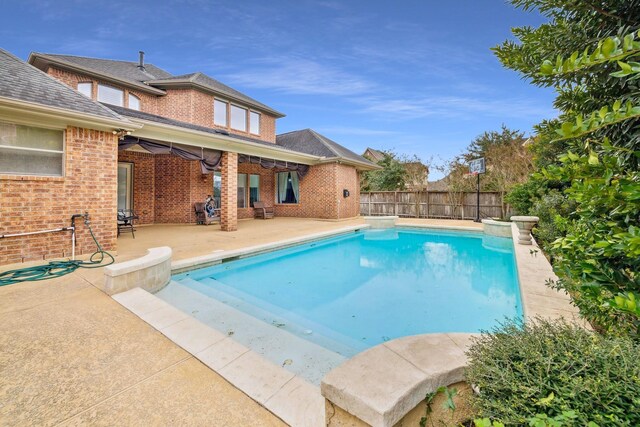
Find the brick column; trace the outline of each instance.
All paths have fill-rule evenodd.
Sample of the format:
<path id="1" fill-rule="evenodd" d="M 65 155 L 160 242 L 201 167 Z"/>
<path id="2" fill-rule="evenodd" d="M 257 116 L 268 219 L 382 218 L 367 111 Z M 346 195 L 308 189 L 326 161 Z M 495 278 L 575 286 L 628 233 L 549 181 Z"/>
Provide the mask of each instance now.
<path id="1" fill-rule="evenodd" d="M 238 162 L 238 154 L 230 152 L 223 152 L 222 156 L 221 173 L 221 229 L 224 231 L 237 231 L 237 184 Z"/>

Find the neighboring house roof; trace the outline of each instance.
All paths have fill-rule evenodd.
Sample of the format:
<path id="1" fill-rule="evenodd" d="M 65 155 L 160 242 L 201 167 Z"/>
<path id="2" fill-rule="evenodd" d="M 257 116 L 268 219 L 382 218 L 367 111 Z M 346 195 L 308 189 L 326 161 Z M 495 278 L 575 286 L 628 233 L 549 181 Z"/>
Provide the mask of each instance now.
<path id="1" fill-rule="evenodd" d="M 115 112 L 81 94 L 73 89 L 4 50 L 0 49 L 0 97 L 3 97 L 26 102 L 100 117 L 113 120 L 127 121 Z"/>
<path id="2" fill-rule="evenodd" d="M 329 159 L 341 159 L 365 165 L 375 169 L 380 168 L 376 164 L 311 129 L 303 129 L 305 130 L 294 131 L 282 134 L 276 136 L 276 144 L 280 146 L 304 153 L 325 157 Z"/>
<path id="3" fill-rule="evenodd" d="M 199 72 L 176 76 L 172 76 L 160 79 L 146 81 L 147 84 L 157 87 L 163 88 L 191 86 L 229 98 L 231 100 L 235 100 L 256 108 L 256 109 L 271 113 L 277 117 L 284 117 L 284 114 L 271 108 L 264 104 L 230 87 L 207 75 Z"/>
<path id="4" fill-rule="evenodd" d="M 380 162 L 378 161 L 384 160 L 385 154 L 382 152 L 378 150 L 368 147 L 363 154 L 364 157 L 366 157 L 375 162 Z"/>
<path id="5" fill-rule="evenodd" d="M 435 181 L 429 181 L 427 185 L 428 190 L 431 191 L 448 191 L 448 184 L 446 178 L 445 178 Z"/>
<path id="6" fill-rule="evenodd" d="M 160 95 L 166 94 L 163 88 L 180 87 L 191 87 L 223 96 L 279 117 L 285 117 L 282 113 L 200 72 L 175 76 L 168 72 L 151 64 L 145 63 L 142 70 L 139 66 L 139 62 L 104 59 L 67 55 L 49 54 L 34 52 L 29 56 L 29 63 L 45 71 L 48 66 L 55 65 L 104 78 L 109 81 L 122 83 L 130 87 Z"/>

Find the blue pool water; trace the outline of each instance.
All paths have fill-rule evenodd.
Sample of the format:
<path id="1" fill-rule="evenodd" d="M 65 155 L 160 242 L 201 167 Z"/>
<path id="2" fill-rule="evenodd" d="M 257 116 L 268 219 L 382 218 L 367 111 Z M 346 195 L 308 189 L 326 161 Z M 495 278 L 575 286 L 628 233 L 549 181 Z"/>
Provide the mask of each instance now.
<path id="1" fill-rule="evenodd" d="M 520 317 L 522 312 L 512 243 L 510 239 L 485 237 L 481 234 L 431 231 L 396 228 L 389 230 L 365 230 L 192 271 L 175 276 L 175 281 L 269 323 L 344 355 L 351 355 L 388 340 L 409 335 L 440 332 L 476 332 L 489 329 L 504 318 Z"/>

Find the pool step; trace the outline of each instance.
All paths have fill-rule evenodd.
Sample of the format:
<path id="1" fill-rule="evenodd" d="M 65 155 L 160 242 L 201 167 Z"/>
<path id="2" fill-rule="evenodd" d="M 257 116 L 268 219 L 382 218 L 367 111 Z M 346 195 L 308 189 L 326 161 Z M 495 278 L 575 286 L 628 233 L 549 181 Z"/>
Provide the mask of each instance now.
<path id="1" fill-rule="evenodd" d="M 178 282 L 174 281 L 155 295 L 211 327 L 232 337 L 236 341 L 254 351 L 273 363 L 278 365 L 316 385 L 320 384 L 322 377 L 332 369 L 342 363 L 346 357 L 297 336 L 277 326 L 258 319 L 220 301 L 230 302 L 231 296 L 221 292 L 212 292 L 210 287 L 188 278 L 184 278 Z M 207 290 L 207 294 L 198 291 Z"/>
<path id="2" fill-rule="evenodd" d="M 292 311 L 287 310 L 209 277 L 196 280 L 189 278 L 183 278 L 177 282 L 233 307 L 249 315 L 304 339 L 348 358 L 368 348 L 362 342 L 353 339 L 315 322 Z"/>

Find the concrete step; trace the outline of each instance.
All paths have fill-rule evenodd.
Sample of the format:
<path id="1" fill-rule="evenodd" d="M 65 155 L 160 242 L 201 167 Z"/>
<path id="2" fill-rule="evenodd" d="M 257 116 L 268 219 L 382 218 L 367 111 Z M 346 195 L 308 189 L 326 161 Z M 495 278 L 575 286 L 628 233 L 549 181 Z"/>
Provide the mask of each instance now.
<path id="1" fill-rule="evenodd" d="M 286 327 L 295 328 L 279 317 L 259 308 L 252 308 L 255 312 L 250 315 L 245 312 L 248 304 L 236 296 L 224 292 L 224 287 L 220 288 L 200 283 L 189 278 L 184 278 L 179 281 L 174 281 L 154 295 L 160 298 L 211 327 L 231 337 L 236 341 L 254 351 L 273 363 L 303 378 L 313 384 L 318 385 L 324 375 L 344 361 L 346 357 L 288 331 Z"/>

